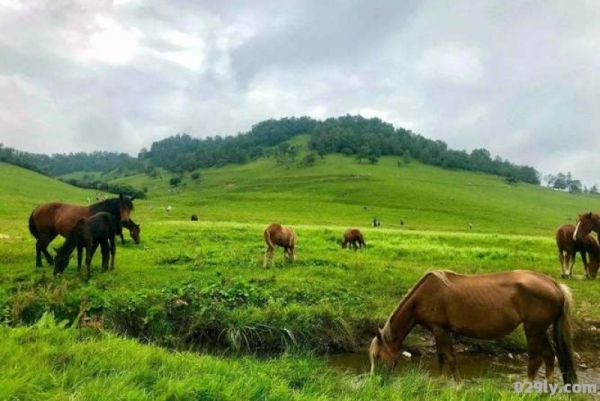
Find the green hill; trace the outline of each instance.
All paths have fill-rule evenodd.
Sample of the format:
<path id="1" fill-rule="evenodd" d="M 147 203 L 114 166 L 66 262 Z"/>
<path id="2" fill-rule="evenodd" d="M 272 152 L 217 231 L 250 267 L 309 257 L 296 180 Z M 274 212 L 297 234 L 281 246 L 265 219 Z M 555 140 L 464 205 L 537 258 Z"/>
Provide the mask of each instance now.
<path id="1" fill-rule="evenodd" d="M 69 201 L 84 204 L 92 192 L 83 190 L 61 182 L 54 178 L 45 176 L 38 173 L 5 163 L 0 162 L 0 224 L 4 223 L 5 225 L 17 218 L 22 218 L 25 222 L 34 207 L 41 203 L 55 200 L 60 201 Z"/>
<path id="2" fill-rule="evenodd" d="M 152 220 L 174 219 L 187 220 L 192 213 L 198 214 L 201 219 L 212 221 L 268 222 L 277 221 L 294 224 L 346 225 L 368 226 L 374 217 L 378 217 L 385 228 L 401 228 L 400 220 L 404 222 L 402 228 L 420 230 L 467 231 L 472 223 L 474 232 L 489 232 L 549 235 L 560 223 L 573 222 L 579 212 L 600 209 L 600 197 L 568 194 L 529 184 L 509 184 L 501 177 L 478 173 L 449 170 L 414 162 L 398 165 L 399 157 L 383 157 L 376 165 L 360 164 L 353 158 L 340 155 L 329 155 L 310 166 L 300 166 L 296 163 L 287 169 L 277 165 L 274 158 L 264 158 L 251 163 L 199 170 L 202 178 L 193 180 L 190 173 L 183 174 L 182 186 L 171 187 L 168 180 L 176 174 L 163 171 L 155 178 L 142 174 L 115 179 L 114 182 L 126 183 L 138 188 L 147 188 L 150 208 L 139 211 Z M 305 146 L 306 137 L 296 137 L 293 143 Z M 163 209 L 170 204 L 172 213 L 168 216 Z"/>

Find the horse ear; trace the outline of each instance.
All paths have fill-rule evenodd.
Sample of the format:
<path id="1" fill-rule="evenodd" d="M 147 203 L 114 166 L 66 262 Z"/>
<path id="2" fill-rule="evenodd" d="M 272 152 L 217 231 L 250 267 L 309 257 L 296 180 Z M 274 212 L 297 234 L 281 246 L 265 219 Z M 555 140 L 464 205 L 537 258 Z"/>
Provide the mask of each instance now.
<path id="1" fill-rule="evenodd" d="M 587 214 L 590 219 L 592 216 L 592 212 L 591 211 Z"/>

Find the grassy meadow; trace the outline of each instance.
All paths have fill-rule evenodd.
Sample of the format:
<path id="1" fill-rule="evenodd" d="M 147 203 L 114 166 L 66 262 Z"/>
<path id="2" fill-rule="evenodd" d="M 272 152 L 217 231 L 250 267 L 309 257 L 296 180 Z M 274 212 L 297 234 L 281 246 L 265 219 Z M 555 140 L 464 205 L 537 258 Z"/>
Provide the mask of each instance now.
<path id="1" fill-rule="evenodd" d="M 269 158 L 242 165 L 202 170 L 198 181 L 185 174 L 182 185 L 172 189 L 167 182 L 173 174 L 162 172 L 155 179 L 144 174 L 104 177 L 148 189 L 148 199 L 137 201 L 133 219 L 142 225 L 142 244 L 118 246 L 115 272 L 101 273 L 97 257 L 89 283 L 78 276 L 73 261 L 63 277 L 54 278 L 50 267 L 35 269 L 34 242 L 27 230 L 27 218 L 35 205 L 54 199 L 82 203 L 95 194 L 19 168 L 0 163 L 0 305 L 0 337 L 0 399 L 133 399 L 137 400 L 286 399 L 522 399 L 512 392 L 511 382 L 525 377 L 526 361 L 517 377 L 490 374 L 458 384 L 439 378 L 436 371 L 416 370 L 383 378 L 350 373 L 327 366 L 325 354 L 363 352 L 376 327 L 382 324 L 409 287 L 428 269 L 450 269 L 464 274 L 530 268 L 559 278 L 560 272 L 552 233 L 557 226 L 573 220 L 579 211 L 600 209 L 598 197 L 569 195 L 529 185 L 508 185 L 500 178 L 480 174 L 443 170 L 415 163 L 399 167 L 395 158 L 383 158 L 378 165 L 361 165 L 343 156 L 329 156 L 312 166 L 283 169 Z M 596 327 L 600 327 L 599 280 L 582 280 L 583 268 L 578 261 L 575 279 L 567 281 L 575 296 L 576 348 L 588 366 L 596 367 L 600 346 Z M 262 269 L 264 246 L 262 231 L 272 220 L 295 226 L 299 239 L 296 264 L 287 264 L 278 250 L 273 268 Z M 466 343 L 469 348 L 491 353 L 523 352 L 523 334 L 518 332 L 500 343 Z M 340 249 L 341 234 L 347 226 L 361 227 L 368 247 L 358 252 Z M 407 341 L 415 347 L 430 348 L 430 339 L 419 331 Z M 96 328 L 74 329 L 82 315 L 96 323 Z M 368 227 L 375 215 L 383 221 L 380 228 Z M 187 221 L 192 213 L 199 214 L 201 222 Z"/>

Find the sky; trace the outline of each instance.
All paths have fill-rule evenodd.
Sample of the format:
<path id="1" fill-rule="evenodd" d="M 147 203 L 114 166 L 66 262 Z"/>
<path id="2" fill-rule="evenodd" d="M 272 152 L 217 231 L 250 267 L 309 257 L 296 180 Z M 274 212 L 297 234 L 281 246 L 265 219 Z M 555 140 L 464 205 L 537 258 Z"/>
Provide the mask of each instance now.
<path id="1" fill-rule="evenodd" d="M 568 172 L 588 183 L 600 183 L 600 173 L 594 167 L 600 144 L 600 73 L 600 3 L 596 1 L 411 1 L 294 0 L 284 1 L 112 0 L 77 1 L 57 0 L 0 0 L 0 143 L 26 151 L 48 153 L 101 150 L 122 151 L 134 154 L 154 141 L 182 132 L 198 137 L 236 134 L 265 119 L 307 115 L 317 118 L 354 114 L 379 118 L 429 137 L 447 142 L 451 148 L 470 150 L 483 147 L 515 163 L 532 165 L 544 173 Z"/>

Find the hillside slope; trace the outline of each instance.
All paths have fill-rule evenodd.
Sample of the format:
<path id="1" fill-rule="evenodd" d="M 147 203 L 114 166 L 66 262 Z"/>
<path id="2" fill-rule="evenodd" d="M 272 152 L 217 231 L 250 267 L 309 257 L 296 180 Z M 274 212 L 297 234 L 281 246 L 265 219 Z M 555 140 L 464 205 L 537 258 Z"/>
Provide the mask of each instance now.
<path id="1" fill-rule="evenodd" d="M 331 155 L 309 167 L 293 166 L 287 169 L 276 165 L 275 159 L 261 159 L 252 163 L 199 170 L 202 176 L 201 180 L 193 180 L 188 172 L 183 178 L 183 185 L 174 189 L 168 183 L 173 174 L 164 171 L 160 177 L 152 178 L 143 174 L 116 179 L 139 188 L 147 187 L 151 207 L 142 213 L 153 219 L 188 219 L 190 214 L 195 213 L 205 220 L 256 222 L 280 221 L 291 224 L 307 224 L 368 226 L 374 217 L 379 217 L 384 227 L 424 230 L 462 231 L 469 230 L 469 223 L 473 224 L 473 231 L 549 235 L 560 223 L 573 222 L 578 212 L 600 209 L 600 197 L 567 194 L 528 184 L 509 185 L 500 177 L 477 173 L 448 170 L 413 162 L 399 167 L 395 157 L 383 157 L 377 165 L 359 164 L 352 158 L 339 155 Z M 172 205 L 172 212 L 168 215 L 164 208 Z"/>
<path id="2" fill-rule="evenodd" d="M 66 201 L 83 204 L 87 201 L 87 197 L 93 195 L 93 191 L 88 191 L 77 188 L 50 177 L 16 166 L 0 162 L 0 223 L 19 218 L 27 219 L 33 208 L 40 203 L 52 201 Z"/>

